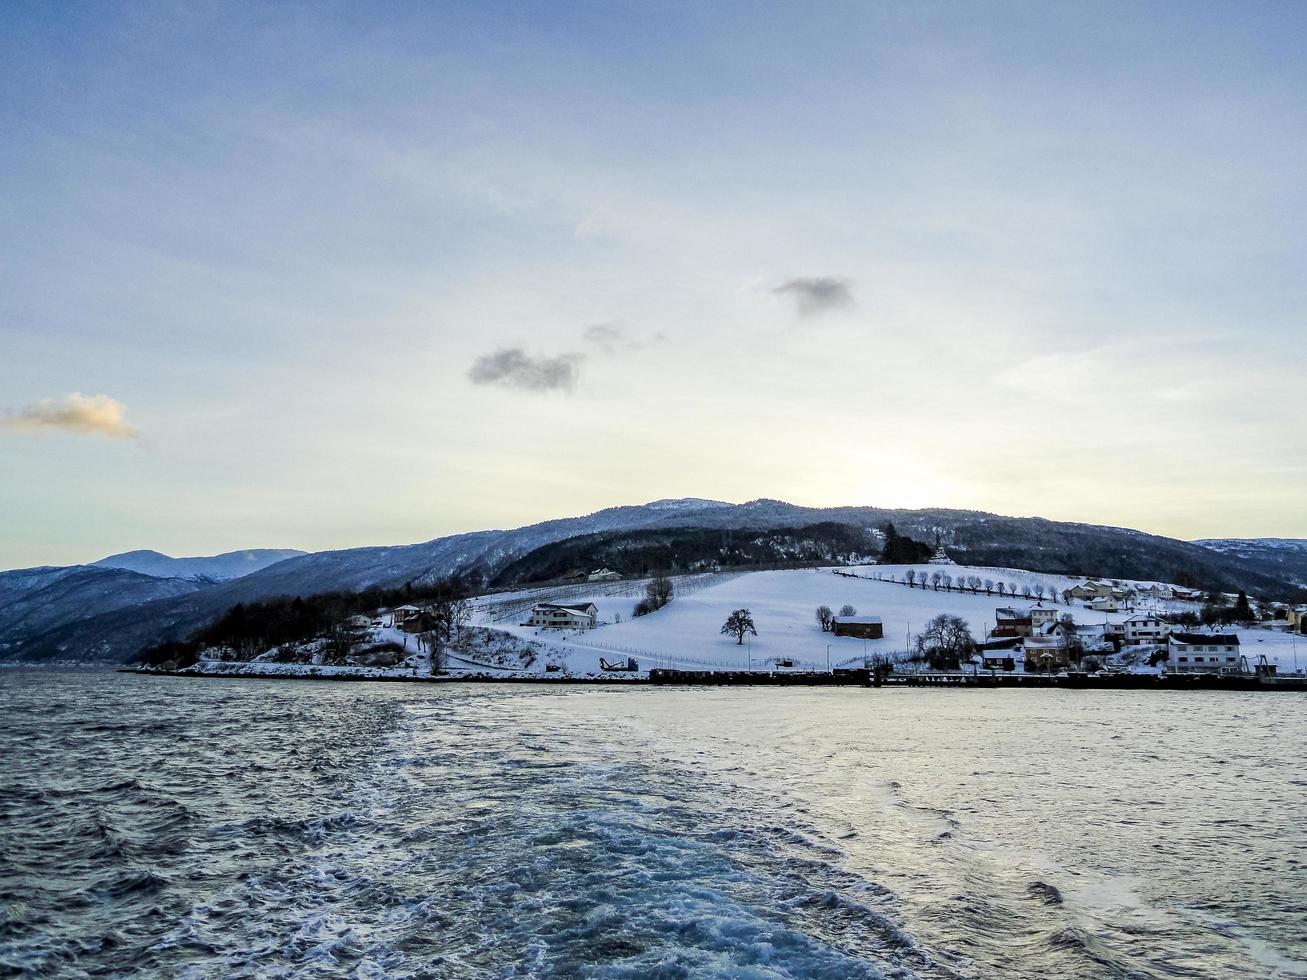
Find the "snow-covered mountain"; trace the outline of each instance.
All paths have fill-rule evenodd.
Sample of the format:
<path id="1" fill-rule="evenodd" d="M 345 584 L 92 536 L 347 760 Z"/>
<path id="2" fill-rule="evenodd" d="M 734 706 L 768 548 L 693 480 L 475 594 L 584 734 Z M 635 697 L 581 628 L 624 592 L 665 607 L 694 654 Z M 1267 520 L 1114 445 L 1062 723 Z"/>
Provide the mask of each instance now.
<path id="1" fill-rule="evenodd" d="M 206 583 L 190 578 L 158 578 L 119 568 L 32 569 L 0 574 L 0 658 L 126 661 L 147 644 L 185 637 L 235 604 L 264 598 L 427 583 L 455 573 L 482 583 L 530 552 L 573 537 L 646 529 L 679 528 L 764 530 L 834 523 L 869 530 L 892 520 L 900 532 L 930 542 L 938 535 L 952 556 L 970 563 L 1143 580 L 1175 581 L 1228 591 L 1237 588 L 1278 597 L 1292 591 L 1296 576 L 1286 576 L 1282 565 L 1134 530 L 944 509 L 898 510 L 870 507 L 810 508 L 764 498 L 737 505 L 695 497 L 604 509 L 586 516 L 552 520 L 515 529 L 466 532 L 411 545 L 360 548 L 305 554 L 280 560 L 238 578 Z M 64 578 L 90 571 L 120 577 L 112 581 L 83 578 L 29 602 L 29 592 L 58 585 Z M 33 602 L 45 605 L 38 617 L 31 612 Z"/>
<path id="2" fill-rule="evenodd" d="M 215 581 L 223 581 L 238 578 L 252 573 L 283 560 L 304 555 L 303 551 L 288 549 L 253 549 L 226 553 L 215 556 L 176 558 L 151 550 L 138 550 L 110 556 L 91 563 L 95 566 L 123 569 L 159 578 L 188 578 Z"/>
<path id="3" fill-rule="evenodd" d="M 1280 570 L 1284 576 L 1300 586 L 1307 587 L 1307 539 L 1269 537 L 1259 538 L 1201 539 L 1194 543 L 1220 553 L 1251 561 Z"/>
<path id="4" fill-rule="evenodd" d="M 124 569 L 74 566 L 67 568 L 26 569 L 0 573 L 0 658 L 21 653 L 33 638 L 126 608 L 135 609 L 152 602 L 187 595 L 203 588 L 205 584 L 189 578 L 159 578 Z"/>

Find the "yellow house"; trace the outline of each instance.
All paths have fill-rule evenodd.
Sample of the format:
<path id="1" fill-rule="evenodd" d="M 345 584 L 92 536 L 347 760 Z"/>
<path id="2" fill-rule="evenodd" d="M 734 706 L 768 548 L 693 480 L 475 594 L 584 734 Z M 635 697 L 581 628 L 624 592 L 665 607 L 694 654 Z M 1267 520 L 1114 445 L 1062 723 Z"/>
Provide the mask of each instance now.
<path id="1" fill-rule="evenodd" d="M 1302 632 L 1307 632 L 1304 628 L 1307 623 L 1307 604 L 1294 607 L 1287 607 L 1286 614 L 1288 626 L 1291 631 Z"/>

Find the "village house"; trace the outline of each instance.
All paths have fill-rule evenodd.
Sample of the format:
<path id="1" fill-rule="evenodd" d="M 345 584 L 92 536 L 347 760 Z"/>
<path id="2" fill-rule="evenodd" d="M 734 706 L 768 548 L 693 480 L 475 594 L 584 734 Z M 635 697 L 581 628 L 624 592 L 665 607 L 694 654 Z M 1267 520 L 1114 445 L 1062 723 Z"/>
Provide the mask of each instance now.
<path id="1" fill-rule="evenodd" d="M 1071 664 L 1071 651 L 1062 632 L 1056 630 L 1052 635 L 1042 636 L 1029 636 L 1023 642 L 1026 670 L 1048 671 L 1063 669 Z"/>
<path id="2" fill-rule="evenodd" d="M 1085 582 L 1072 587 L 1066 590 L 1067 596 L 1072 599 L 1083 601 L 1091 600 L 1097 597 L 1099 593 L 1091 582 Z"/>
<path id="3" fill-rule="evenodd" d="M 1074 629 L 1075 638 L 1085 653 L 1111 653 L 1115 651 L 1118 644 L 1113 643 L 1111 638 L 1114 634 L 1108 624 L 1075 624 Z"/>
<path id="4" fill-rule="evenodd" d="M 1011 608 L 996 608 L 995 613 L 996 622 L 992 635 L 997 637 L 1028 636 L 1032 633 L 1032 619 L 1029 611 L 1021 613 Z"/>
<path id="5" fill-rule="evenodd" d="M 594 628 L 597 624 L 598 610 L 594 603 L 584 603 L 567 605 L 550 603 L 538 603 L 532 609 L 528 625 L 539 628 L 584 630 Z"/>
<path id="6" fill-rule="evenodd" d="M 1119 610 L 1118 600 L 1112 596 L 1098 596 L 1088 601 L 1086 604 L 1088 608 L 1094 611 L 1105 612 L 1115 612 Z"/>
<path id="7" fill-rule="evenodd" d="M 407 604 L 396 607 L 390 611 L 393 625 L 402 629 L 405 622 L 421 615 L 422 611 L 419 607 Z"/>
<path id="8" fill-rule="evenodd" d="M 1170 623 L 1156 615 L 1140 613 L 1132 616 L 1124 621 L 1124 642 L 1129 645 L 1152 644 L 1159 644 L 1164 642 L 1172 627 Z"/>
<path id="9" fill-rule="evenodd" d="M 605 567 L 590 572 L 587 577 L 588 581 L 614 581 L 621 580 L 623 576 L 619 573 Z"/>
<path id="10" fill-rule="evenodd" d="M 1240 670 L 1240 659 L 1239 639 L 1236 634 L 1210 634 L 1174 632 L 1167 637 L 1168 670 L 1183 672 L 1233 673 Z"/>
<path id="11" fill-rule="evenodd" d="M 1290 606 L 1286 610 L 1286 620 L 1288 628 L 1291 632 L 1307 633 L 1307 605 Z"/>
<path id="12" fill-rule="evenodd" d="M 1111 597 L 1118 587 L 1110 583 L 1094 580 L 1088 580 L 1083 583 L 1069 590 L 1072 598 L 1086 601 L 1102 597 Z"/>
<path id="13" fill-rule="evenodd" d="M 436 629 L 440 623 L 439 619 L 429 611 L 420 610 L 415 614 L 409 616 L 396 624 L 402 632 L 412 634 L 425 633 Z"/>
<path id="14" fill-rule="evenodd" d="M 1056 621 L 1058 617 L 1058 610 L 1037 605 L 1029 609 L 1028 614 L 1033 628 L 1037 628 Z"/>
<path id="15" fill-rule="evenodd" d="M 1170 600 L 1175 598 L 1175 593 L 1170 585 L 1162 583 L 1147 583 L 1136 588 L 1136 593 L 1140 596 L 1144 598 L 1156 600 Z"/>
<path id="16" fill-rule="evenodd" d="M 835 616 L 832 620 L 832 633 L 836 636 L 848 636 L 866 639 L 883 639 L 883 625 L 880 617 L 872 616 Z"/>
<path id="17" fill-rule="evenodd" d="M 1021 654 L 1019 638 L 1005 638 L 982 642 L 975 645 L 976 654 L 980 657 L 983 669 L 1009 671 L 1015 670 Z"/>

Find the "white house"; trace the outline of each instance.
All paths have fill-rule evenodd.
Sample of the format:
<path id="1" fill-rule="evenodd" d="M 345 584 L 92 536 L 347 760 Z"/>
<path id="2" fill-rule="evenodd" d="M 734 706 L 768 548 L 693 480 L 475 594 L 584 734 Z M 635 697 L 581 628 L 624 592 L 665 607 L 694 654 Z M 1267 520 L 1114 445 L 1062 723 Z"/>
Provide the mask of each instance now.
<path id="1" fill-rule="evenodd" d="M 1170 585 L 1163 583 L 1148 583 L 1138 587 L 1136 591 L 1141 597 L 1158 600 L 1170 600 L 1175 598 L 1175 594 Z"/>
<path id="2" fill-rule="evenodd" d="M 1108 596 L 1099 596 L 1092 599 L 1086 604 L 1088 608 L 1095 611 L 1108 612 L 1116 612 L 1119 608 L 1117 599 L 1110 595 Z"/>
<path id="3" fill-rule="evenodd" d="M 605 567 L 590 572 L 587 578 L 590 581 L 614 581 L 622 579 L 622 575 Z"/>
<path id="4" fill-rule="evenodd" d="M 1148 644 L 1159 644 L 1165 641 L 1172 628 L 1169 622 L 1153 614 L 1141 613 L 1132 616 L 1124 621 L 1124 642 L 1131 645 Z"/>
<path id="5" fill-rule="evenodd" d="M 1076 636 L 1083 650 L 1087 653 L 1111 653 L 1115 648 L 1109 637 L 1114 635 L 1109 624 L 1078 624 L 1074 627 Z"/>
<path id="6" fill-rule="evenodd" d="M 566 605 L 550 603 L 539 603 L 532 607 L 530 620 L 526 625 L 540 628 L 563 629 L 591 629 L 597 625 L 597 606 L 592 603 Z"/>
<path id="7" fill-rule="evenodd" d="M 1233 673 L 1240 670 L 1240 656 L 1239 639 L 1236 634 L 1176 633 L 1169 634 L 1167 641 L 1168 655 L 1168 670 L 1179 672 Z"/>
<path id="8" fill-rule="evenodd" d="M 1067 589 L 1066 592 L 1070 598 L 1080 600 L 1089 600 L 1094 598 L 1099 595 L 1097 587 L 1098 584 L 1091 579 Z"/>
<path id="9" fill-rule="evenodd" d="M 1032 627 L 1037 628 L 1050 623 L 1056 622 L 1058 618 L 1058 611 L 1052 608 L 1048 608 L 1038 605 L 1029 609 L 1029 616 Z"/>

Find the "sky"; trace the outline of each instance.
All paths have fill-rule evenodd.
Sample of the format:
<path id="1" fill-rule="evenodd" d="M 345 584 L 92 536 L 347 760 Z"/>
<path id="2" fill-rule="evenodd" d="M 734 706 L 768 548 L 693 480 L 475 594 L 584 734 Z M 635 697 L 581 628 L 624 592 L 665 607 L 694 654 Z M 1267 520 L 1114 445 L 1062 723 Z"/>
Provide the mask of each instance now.
<path id="1" fill-rule="evenodd" d="M 1307 535 L 1307 403 L 1303 395 L 1307 302 L 1307 3 L 1092 3 L 50 3 L 7 0 L 0 20 L 0 568 L 78 562 L 137 547 L 190 556 L 253 547 L 329 548 L 419 541 L 461 530 L 509 526 L 667 497 L 777 498 L 808 505 L 944 506 L 1126 526 L 1179 537 Z"/>

